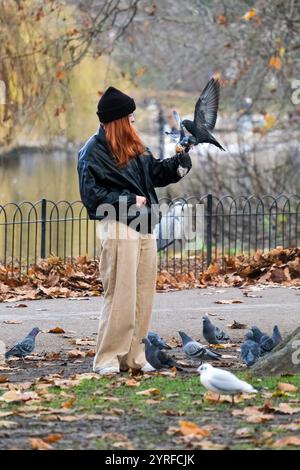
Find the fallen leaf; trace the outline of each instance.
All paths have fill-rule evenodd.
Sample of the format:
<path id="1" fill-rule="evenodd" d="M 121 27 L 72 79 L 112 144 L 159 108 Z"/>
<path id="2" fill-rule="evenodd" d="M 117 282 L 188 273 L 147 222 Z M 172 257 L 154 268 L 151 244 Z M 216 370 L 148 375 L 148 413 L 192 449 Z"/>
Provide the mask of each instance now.
<path id="1" fill-rule="evenodd" d="M 235 435 L 236 437 L 241 438 L 248 438 L 253 436 L 253 430 L 250 428 L 244 427 L 236 430 Z"/>
<path id="2" fill-rule="evenodd" d="M 53 448 L 53 447 L 42 439 L 38 438 L 31 438 L 30 440 L 31 448 L 34 450 L 52 450 Z"/>
<path id="3" fill-rule="evenodd" d="M 34 399 L 38 398 L 38 396 L 36 392 L 22 392 L 18 390 L 11 390 L 7 392 L 6 392 L 0 397 L 0 401 L 3 401 L 8 403 L 13 402 L 25 401 Z"/>
<path id="4" fill-rule="evenodd" d="M 252 19 L 256 16 L 256 10 L 255 8 L 251 8 L 251 9 L 247 11 L 245 15 L 243 17 L 246 21 L 250 21 Z"/>
<path id="5" fill-rule="evenodd" d="M 85 352 L 78 349 L 73 350 L 69 351 L 68 352 L 68 357 L 71 358 L 79 358 L 87 356 Z"/>
<path id="6" fill-rule="evenodd" d="M 22 324 L 22 321 L 18 320 L 4 320 L 3 323 L 6 324 Z"/>
<path id="7" fill-rule="evenodd" d="M 280 70 L 282 66 L 282 62 L 279 56 L 272 56 L 269 61 L 268 66 L 269 68 L 273 68 L 277 70 Z"/>
<path id="8" fill-rule="evenodd" d="M 247 325 L 236 321 L 234 320 L 233 319 L 233 323 L 228 325 L 227 326 L 232 329 L 246 329 L 247 327 Z"/>
<path id="9" fill-rule="evenodd" d="M 279 382 L 277 385 L 278 390 L 285 392 L 297 392 L 299 388 L 292 384 Z"/>
<path id="10" fill-rule="evenodd" d="M 72 396 L 74 397 L 69 397 L 71 398 L 67 401 L 63 403 L 62 403 L 61 407 L 64 408 L 71 408 L 74 404 L 76 400 L 76 396 Z"/>
<path id="11" fill-rule="evenodd" d="M 292 407 L 287 403 L 281 403 L 277 406 L 267 405 L 269 410 L 270 409 L 273 413 L 274 412 L 281 414 L 289 414 L 289 415 L 298 413 L 299 411 L 300 413 L 300 408 Z"/>
<path id="12" fill-rule="evenodd" d="M 136 391 L 136 395 L 149 396 L 154 395 L 158 395 L 160 394 L 160 390 L 156 388 L 150 388 L 148 389 L 137 392 Z"/>
<path id="13" fill-rule="evenodd" d="M 0 375 L 0 384 L 3 383 L 7 383 L 8 381 L 8 377 L 4 375 Z"/>
<path id="14" fill-rule="evenodd" d="M 44 441 L 49 444 L 51 444 L 57 442 L 62 439 L 63 435 L 61 434 L 52 434 L 50 435 L 45 438 L 43 438 L 43 442 Z"/>
<path id="15" fill-rule="evenodd" d="M 126 379 L 125 385 L 129 387 L 138 387 L 140 384 L 140 382 L 132 378 L 127 380 Z"/>
<path id="16" fill-rule="evenodd" d="M 272 445 L 272 447 L 279 448 L 285 447 L 288 446 L 296 446 L 294 447 L 300 446 L 300 437 L 298 436 L 289 436 L 276 440 Z"/>
<path id="17" fill-rule="evenodd" d="M 226 299 L 222 300 L 218 300 L 213 303 L 220 304 L 237 304 L 242 303 L 244 302 L 240 299 Z"/>
<path id="18" fill-rule="evenodd" d="M 66 332 L 60 327 L 56 327 L 54 328 L 53 328 L 49 330 L 48 329 L 48 333 L 57 334 L 61 334 Z"/>
<path id="19" fill-rule="evenodd" d="M 16 428 L 20 425 L 17 422 L 5 420 L 0 420 L 0 429 L 2 428 L 7 429 L 11 429 Z"/>
<path id="20" fill-rule="evenodd" d="M 196 424 L 192 422 L 188 421 L 181 420 L 179 421 L 180 429 L 179 428 L 180 432 L 182 435 L 189 435 L 193 434 L 193 435 L 202 437 L 206 437 L 210 435 L 210 431 L 206 429 L 200 427 Z"/>

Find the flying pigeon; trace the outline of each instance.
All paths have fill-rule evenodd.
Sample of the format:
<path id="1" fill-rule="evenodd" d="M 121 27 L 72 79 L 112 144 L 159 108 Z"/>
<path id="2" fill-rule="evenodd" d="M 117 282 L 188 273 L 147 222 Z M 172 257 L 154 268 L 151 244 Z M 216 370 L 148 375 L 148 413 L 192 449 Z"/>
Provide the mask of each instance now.
<path id="1" fill-rule="evenodd" d="M 259 344 L 262 337 L 262 336 L 266 335 L 266 333 L 263 333 L 258 327 L 254 326 L 250 328 L 253 334 L 253 340 L 257 342 Z"/>
<path id="2" fill-rule="evenodd" d="M 281 334 L 277 325 L 275 325 L 273 329 L 272 339 L 274 343 L 274 347 L 278 345 L 282 340 L 282 338 Z"/>
<path id="3" fill-rule="evenodd" d="M 218 80 L 212 78 L 207 84 L 202 92 L 201 96 L 198 99 L 195 106 L 194 117 L 193 121 L 183 119 L 182 124 L 187 130 L 196 140 L 195 145 L 202 143 L 210 143 L 216 146 L 222 150 L 225 150 L 210 132 L 214 129 L 216 121 L 219 102 L 220 84 Z"/>
<path id="4" fill-rule="evenodd" d="M 260 356 L 260 347 L 258 343 L 254 341 L 253 340 L 253 331 L 246 333 L 244 342 L 241 346 L 241 357 L 243 361 L 248 367 L 252 365 L 257 361 Z"/>
<path id="5" fill-rule="evenodd" d="M 200 366 L 197 370 L 200 374 L 200 381 L 203 386 L 208 389 L 219 394 L 232 395 L 232 404 L 234 404 L 234 395 L 239 394 L 244 392 L 249 393 L 257 393 L 257 390 L 252 387 L 253 386 L 244 381 L 237 378 L 235 375 L 228 371 L 213 367 L 211 364 L 205 363 Z"/>
<path id="6" fill-rule="evenodd" d="M 146 359 L 151 366 L 158 370 L 160 369 L 176 367 L 179 370 L 183 370 L 172 358 L 160 349 L 151 343 L 148 338 L 143 338 L 141 342 L 145 344 L 145 353 Z"/>
<path id="7" fill-rule="evenodd" d="M 33 352 L 35 348 L 35 340 L 37 335 L 40 331 L 40 329 L 36 327 L 32 329 L 32 330 L 23 340 L 19 342 L 14 346 L 7 352 L 6 351 L 5 358 L 7 359 L 12 356 L 21 357 L 23 358 Z"/>
<path id="8" fill-rule="evenodd" d="M 210 351 L 207 347 L 194 340 L 185 333 L 179 330 L 179 334 L 183 342 L 183 350 L 187 357 L 191 359 L 210 360 L 208 359 L 216 360 L 220 360 L 221 354 Z"/>
<path id="9" fill-rule="evenodd" d="M 228 341 L 230 339 L 227 333 L 222 330 L 214 325 L 213 324 L 207 316 L 203 316 L 203 335 L 206 340 L 209 344 L 217 344 Z"/>
<path id="10" fill-rule="evenodd" d="M 153 332 L 149 332 L 148 334 L 148 338 L 151 343 L 155 346 L 162 350 L 163 349 L 172 349 L 158 334 Z"/>

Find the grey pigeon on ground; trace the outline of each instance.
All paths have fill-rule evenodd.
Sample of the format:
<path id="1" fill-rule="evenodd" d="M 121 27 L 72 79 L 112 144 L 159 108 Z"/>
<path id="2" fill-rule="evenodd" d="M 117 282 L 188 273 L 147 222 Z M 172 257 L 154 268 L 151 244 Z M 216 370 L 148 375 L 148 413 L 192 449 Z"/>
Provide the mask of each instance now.
<path id="1" fill-rule="evenodd" d="M 213 324 L 207 316 L 203 316 L 203 336 L 209 344 L 217 344 L 231 340 L 230 339 L 227 333 L 222 330 L 214 325 Z"/>
<path id="2" fill-rule="evenodd" d="M 259 345 L 260 346 L 261 354 L 262 355 L 271 351 L 275 346 L 273 339 L 269 336 L 265 334 L 261 337 Z"/>
<path id="3" fill-rule="evenodd" d="M 260 343 L 261 339 L 267 333 L 263 333 L 258 327 L 254 326 L 250 328 L 253 334 L 253 340 L 257 342 L 258 343 Z"/>
<path id="4" fill-rule="evenodd" d="M 29 355 L 34 351 L 35 347 L 35 340 L 37 335 L 40 331 L 40 329 L 36 327 L 32 329 L 32 330 L 23 340 L 19 342 L 14 346 L 7 352 L 6 351 L 5 358 L 7 359 L 12 356 L 20 357 L 24 358 L 25 356 Z"/>
<path id="5" fill-rule="evenodd" d="M 153 332 L 149 332 L 148 334 L 148 338 L 149 340 L 152 344 L 160 349 L 172 349 L 157 333 Z"/>
<path id="6" fill-rule="evenodd" d="M 219 101 L 220 84 L 218 80 L 212 78 L 205 87 L 196 103 L 194 113 L 194 117 L 193 121 L 189 120 L 183 120 L 182 123 L 185 128 L 189 131 L 196 140 L 195 145 L 202 143 L 210 143 L 223 150 L 225 150 L 214 137 L 211 132 L 214 128 L 216 123 Z"/>
<path id="7" fill-rule="evenodd" d="M 213 352 L 203 345 L 198 342 L 194 340 L 185 333 L 179 330 L 179 334 L 183 342 L 183 350 L 187 357 L 191 359 L 210 360 L 208 359 L 215 360 L 220 360 L 221 354 Z"/>
<path id="8" fill-rule="evenodd" d="M 259 359 L 260 355 L 260 347 L 258 343 L 254 341 L 253 340 L 253 331 L 246 333 L 244 342 L 241 346 L 241 357 L 243 361 L 248 367 L 251 366 Z"/>
<path id="9" fill-rule="evenodd" d="M 275 325 L 273 329 L 272 339 L 274 343 L 274 347 L 276 346 L 283 340 L 281 334 L 277 325 Z"/>
<path id="10" fill-rule="evenodd" d="M 143 338 L 141 342 L 145 344 L 145 353 L 146 359 L 151 366 L 158 370 L 160 369 L 176 367 L 179 370 L 183 370 L 181 366 L 178 365 L 176 361 L 160 349 L 151 343 L 148 338 Z"/>

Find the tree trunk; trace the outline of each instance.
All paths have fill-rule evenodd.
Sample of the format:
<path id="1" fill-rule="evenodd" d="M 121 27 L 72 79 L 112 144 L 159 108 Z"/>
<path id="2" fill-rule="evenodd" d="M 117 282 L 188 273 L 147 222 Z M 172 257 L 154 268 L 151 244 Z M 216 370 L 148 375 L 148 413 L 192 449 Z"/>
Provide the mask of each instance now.
<path id="1" fill-rule="evenodd" d="M 272 351 L 261 358 L 250 370 L 250 375 L 261 376 L 280 375 L 289 373 L 293 374 L 300 373 L 300 327 L 299 327 L 294 331 Z"/>
<path id="2" fill-rule="evenodd" d="M 261 376 L 272 375 L 295 374 L 300 373 L 300 326 L 295 330 L 283 341 L 270 352 L 257 361 L 257 362 L 250 370 L 250 375 Z"/>

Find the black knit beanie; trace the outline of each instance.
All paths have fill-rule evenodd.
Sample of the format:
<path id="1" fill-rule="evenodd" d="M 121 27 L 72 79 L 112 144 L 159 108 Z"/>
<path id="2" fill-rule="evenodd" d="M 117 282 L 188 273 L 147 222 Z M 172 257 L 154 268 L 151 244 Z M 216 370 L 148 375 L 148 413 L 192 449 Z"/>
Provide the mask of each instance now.
<path id="1" fill-rule="evenodd" d="M 134 100 L 130 97 L 114 87 L 110 86 L 104 93 L 101 97 L 98 103 L 97 110 L 96 114 L 98 115 L 100 122 L 105 123 L 124 117 L 134 112 L 136 106 Z"/>

